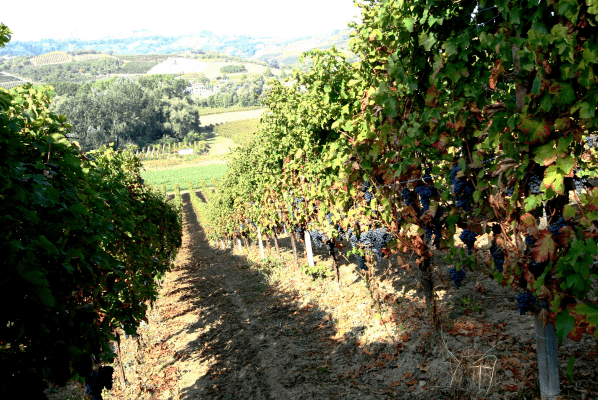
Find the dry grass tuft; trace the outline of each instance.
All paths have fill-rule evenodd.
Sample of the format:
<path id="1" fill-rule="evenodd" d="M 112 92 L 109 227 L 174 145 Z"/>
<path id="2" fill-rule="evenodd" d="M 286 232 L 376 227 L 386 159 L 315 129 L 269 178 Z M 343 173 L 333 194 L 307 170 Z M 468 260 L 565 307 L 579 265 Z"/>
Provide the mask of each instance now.
<path id="1" fill-rule="evenodd" d="M 475 349 L 471 348 L 464 350 L 459 354 L 452 352 L 448 347 L 441 331 L 441 337 L 444 347 L 444 351 L 448 361 L 444 362 L 447 366 L 446 373 L 450 376 L 449 387 L 454 393 L 459 392 L 473 397 L 482 396 L 486 397 L 490 392 L 496 381 L 498 359 L 495 355 L 490 353 L 502 342 L 498 343 L 486 352 L 482 354 Z"/>

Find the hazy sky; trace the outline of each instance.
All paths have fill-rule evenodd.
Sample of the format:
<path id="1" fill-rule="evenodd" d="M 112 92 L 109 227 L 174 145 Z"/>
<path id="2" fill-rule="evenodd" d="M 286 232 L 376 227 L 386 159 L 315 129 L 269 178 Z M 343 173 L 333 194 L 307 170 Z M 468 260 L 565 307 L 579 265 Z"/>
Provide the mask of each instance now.
<path id="1" fill-rule="evenodd" d="M 12 1 L 0 7 L 0 22 L 6 23 L 13 32 L 12 40 L 35 40 L 46 38 L 60 39 L 70 36 L 86 39 L 108 37 L 144 29 L 164 34 L 190 33 L 205 30 L 220 34 L 286 37 L 294 37 L 329 33 L 335 29 L 345 29 L 349 20 L 354 20 L 360 9 L 354 6 L 353 0 L 219 0 L 147 0 L 143 1 L 125 0 L 78 1 L 74 0 L 29 0 L 23 3 Z"/>

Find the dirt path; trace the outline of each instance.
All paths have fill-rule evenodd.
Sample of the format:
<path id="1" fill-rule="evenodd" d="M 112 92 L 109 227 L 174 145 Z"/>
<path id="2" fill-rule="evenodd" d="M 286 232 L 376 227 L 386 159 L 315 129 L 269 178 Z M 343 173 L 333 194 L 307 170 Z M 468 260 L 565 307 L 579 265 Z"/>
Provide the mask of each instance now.
<path id="1" fill-rule="evenodd" d="M 264 109 L 260 109 L 256 110 L 242 111 L 202 116 L 200 114 L 200 123 L 202 126 L 206 126 L 218 124 L 235 121 L 252 119 L 259 118 L 262 113 L 263 113 Z"/>
<path id="2" fill-rule="evenodd" d="M 138 339 L 124 339 L 122 345 L 123 363 L 129 386 L 125 389 L 117 382 L 113 390 L 105 393 L 104 399 L 447 399 L 537 399 L 537 366 L 532 338 L 533 317 L 518 315 L 514 295 L 482 274 L 470 275 L 458 292 L 451 284 L 440 254 L 435 256 L 437 286 L 442 330 L 435 332 L 430 329 L 427 312 L 418 283 L 417 268 L 408 258 L 380 264 L 370 286 L 371 295 L 362 275 L 346 260 L 341 263 L 341 292 L 337 289 L 328 258 L 321 249 L 316 252 L 316 261 L 326 277 L 318 280 L 290 266 L 290 240 L 283 235 L 281 245 L 286 266 L 276 267 L 276 261 L 258 264 L 251 262 L 258 255 L 252 245 L 249 258 L 237 250 L 216 249 L 208 243 L 191 207 L 188 193 L 183 195 L 184 242 L 174 270 L 165 277 L 159 296 L 146 324 L 140 327 Z M 576 343 L 566 339 L 560 353 L 562 385 L 572 393 L 567 398 L 596 398 L 596 354 L 591 339 Z M 568 384 L 564 373 L 570 355 L 576 355 L 576 388 Z"/>

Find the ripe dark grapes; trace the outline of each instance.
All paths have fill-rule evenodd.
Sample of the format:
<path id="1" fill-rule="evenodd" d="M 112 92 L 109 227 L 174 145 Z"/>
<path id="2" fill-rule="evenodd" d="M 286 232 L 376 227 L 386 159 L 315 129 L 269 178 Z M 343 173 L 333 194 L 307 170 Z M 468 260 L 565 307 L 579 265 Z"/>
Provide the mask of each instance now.
<path id="1" fill-rule="evenodd" d="M 428 186 L 419 186 L 415 188 L 415 192 L 420 195 L 421 210 L 421 214 L 425 213 L 428 209 L 430 204 L 430 198 L 431 198 L 433 194 L 433 190 Z"/>
<path id="2" fill-rule="evenodd" d="M 503 272 L 503 268 L 505 257 L 504 252 L 502 248 L 498 246 L 495 240 L 493 240 L 491 246 L 490 250 L 491 256 L 493 260 L 498 271 L 501 273 Z"/>
<path id="3" fill-rule="evenodd" d="M 567 225 L 567 223 L 561 216 L 557 221 L 556 223 L 549 225 L 548 229 L 554 237 L 558 237 L 560 229 L 566 225 Z"/>
<path id="4" fill-rule="evenodd" d="M 461 171 L 458 165 L 454 165 L 452 169 L 450 175 L 451 184 L 452 184 L 455 195 L 455 202 L 457 207 L 461 208 L 465 211 L 469 211 L 471 209 L 470 196 L 474 193 L 474 188 L 472 183 L 463 178 L 457 178 L 457 174 Z"/>
<path id="5" fill-rule="evenodd" d="M 588 187 L 588 181 L 586 180 L 587 179 L 574 177 L 573 179 L 573 183 L 576 191 L 578 194 L 581 194 L 583 189 L 587 187 Z"/>
<path id="6" fill-rule="evenodd" d="M 468 248 L 468 254 L 472 255 L 472 250 L 474 247 L 474 245 L 477 235 L 469 230 L 470 229 L 464 229 L 459 237 L 463 243 L 465 243 Z"/>
<path id="7" fill-rule="evenodd" d="M 511 197 L 514 193 L 514 187 L 509 187 L 505 189 L 503 193 L 506 195 L 504 196 Z"/>
<path id="8" fill-rule="evenodd" d="M 315 246 L 318 248 L 320 248 L 326 240 L 323 234 L 316 229 L 312 231 L 311 230 L 310 234 Z"/>
<path id="9" fill-rule="evenodd" d="M 364 198 L 367 204 L 369 204 L 373 198 L 373 194 L 369 191 L 364 193 Z"/>
<path id="10" fill-rule="evenodd" d="M 364 181 L 363 180 L 361 187 L 361 191 L 365 193 L 366 192 L 370 189 L 371 185 L 370 182 Z"/>
<path id="11" fill-rule="evenodd" d="M 401 195 L 407 206 L 410 206 L 414 204 L 415 203 L 415 199 L 414 192 L 407 188 L 403 188 Z"/>
<path id="12" fill-rule="evenodd" d="M 536 302 L 536 298 L 530 293 L 528 292 L 524 292 L 526 293 L 521 293 L 517 296 L 517 300 L 518 306 L 520 313 L 520 315 L 525 315 L 529 310 L 531 305 L 532 305 Z"/>
<path id="13" fill-rule="evenodd" d="M 540 177 L 536 175 L 532 175 L 529 179 L 528 184 L 530 191 L 531 194 L 539 194 L 540 192 L 540 188 L 542 181 Z"/>
<path id="14" fill-rule="evenodd" d="M 327 215 L 326 213 L 326 217 L 330 225 L 333 225 L 332 219 L 331 219 L 333 215 L 332 211 L 331 213 L 330 211 Z"/>
<path id="15" fill-rule="evenodd" d="M 368 270 L 368 268 L 365 261 L 365 257 L 362 256 L 358 254 L 354 254 L 357 259 L 357 265 L 360 270 Z"/>
<path id="16" fill-rule="evenodd" d="M 449 270 L 449 274 L 455 285 L 457 289 L 459 289 L 463 280 L 464 279 L 466 275 L 464 270 L 461 270 L 457 271 L 456 268 L 450 268 Z"/>

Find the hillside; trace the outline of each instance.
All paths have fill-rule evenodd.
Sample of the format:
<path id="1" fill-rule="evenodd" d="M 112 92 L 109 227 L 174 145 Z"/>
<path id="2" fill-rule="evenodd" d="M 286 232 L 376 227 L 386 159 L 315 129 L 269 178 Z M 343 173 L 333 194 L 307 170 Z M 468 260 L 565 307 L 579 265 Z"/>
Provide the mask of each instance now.
<path id="1" fill-rule="evenodd" d="M 276 38 L 256 38 L 248 36 L 233 36 L 217 35 L 211 32 L 203 31 L 192 35 L 180 36 L 157 36 L 142 32 L 130 37 L 100 39 L 96 40 L 67 39 L 61 40 L 46 39 L 37 41 L 12 41 L 4 48 L 0 48 L 0 56 L 6 55 L 13 56 L 34 56 L 57 51 L 67 52 L 76 49 L 93 49 L 101 53 L 112 54 L 133 54 L 138 55 L 161 54 L 171 54 L 191 50 L 215 51 L 231 56 L 236 56 L 258 60 L 275 59 L 286 64 L 295 63 L 301 52 L 314 48 L 328 48 L 333 45 L 346 51 L 350 30 L 337 31 L 327 35 L 283 40 Z"/>
<path id="2" fill-rule="evenodd" d="M 156 65 L 147 72 L 148 75 L 157 74 L 171 74 L 204 73 L 207 78 L 213 79 L 224 74 L 219 69 L 226 65 L 236 65 L 243 64 L 247 70 L 247 73 L 263 73 L 267 68 L 266 66 L 249 63 L 209 61 L 200 61 L 186 58 L 176 57 L 164 61 Z M 274 75 L 280 75 L 282 70 L 273 68 L 272 71 Z"/>

